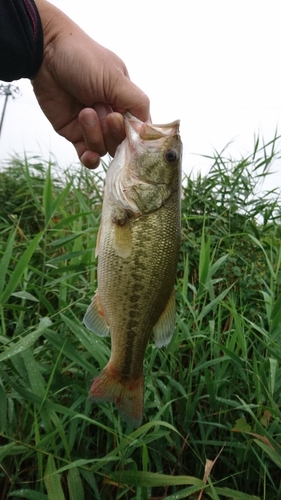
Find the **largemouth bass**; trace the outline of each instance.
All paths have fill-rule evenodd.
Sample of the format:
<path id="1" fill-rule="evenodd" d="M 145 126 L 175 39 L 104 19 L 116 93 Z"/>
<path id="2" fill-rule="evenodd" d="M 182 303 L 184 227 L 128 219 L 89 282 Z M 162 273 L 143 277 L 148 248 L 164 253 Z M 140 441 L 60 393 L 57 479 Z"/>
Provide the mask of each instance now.
<path id="1" fill-rule="evenodd" d="M 168 344 L 173 336 L 175 321 L 175 293 L 174 289 L 176 270 L 180 245 L 180 214 L 182 145 L 179 133 L 179 121 L 163 125 L 154 125 L 142 122 L 126 112 L 125 117 L 126 138 L 118 148 L 115 157 L 108 169 L 105 187 L 101 223 L 98 234 L 96 252 L 98 259 L 98 289 L 84 317 L 84 323 L 88 329 L 101 336 L 111 335 L 111 353 L 110 360 L 99 376 L 94 379 L 89 394 L 95 402 L 110 401 L 115 403 L 123 419 L 133 427 L 141 425 L 143 413 L 143 363 L 145 351 L 152 329 L 156 345 L 160 347 Z"/>

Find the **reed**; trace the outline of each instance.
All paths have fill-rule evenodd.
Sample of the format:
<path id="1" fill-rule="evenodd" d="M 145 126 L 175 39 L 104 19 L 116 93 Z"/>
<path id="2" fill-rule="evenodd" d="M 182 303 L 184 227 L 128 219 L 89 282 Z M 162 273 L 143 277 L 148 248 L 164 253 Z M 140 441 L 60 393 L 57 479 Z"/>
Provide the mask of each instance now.
<path id="1" fill-rule="evenodd" d="M 145 412 L 143 426 L 133 431 L 120 420 L 117 412 L 111 404 L 92 405 L 87 397 L 91 381 L 106 363 L 110 352 L 110 339 L 97 337 L 83 327 L 82 319 L 96 286 L 96 263 L 94 252 L 101 211 L 104 165 L 97 173 L 78 166 L 63 172 L 55 165 L 38 158 L 12 158 L 0 170 L 0 500 L 15 498 L 37 500 L 106 500 L 110 499 L 147 500 L 188 498 L 192 499 L 281 500 L 280 470 L 281 466 L 281 270 L 280 196 L 278 190 L 262 192 L 262 182 L 279 160 L 278 136 L 269 143 L 261 145 L 257 138 L 250 156 L 237 160 L 227 157 L 227 150 L 210 157 L 209 175 L 183 178 L 182 223 L 182 245 L 177 277 L 177 318 L 175 334 L 169 346 L 159 350 L 150 342 L 145 357 Z"/>

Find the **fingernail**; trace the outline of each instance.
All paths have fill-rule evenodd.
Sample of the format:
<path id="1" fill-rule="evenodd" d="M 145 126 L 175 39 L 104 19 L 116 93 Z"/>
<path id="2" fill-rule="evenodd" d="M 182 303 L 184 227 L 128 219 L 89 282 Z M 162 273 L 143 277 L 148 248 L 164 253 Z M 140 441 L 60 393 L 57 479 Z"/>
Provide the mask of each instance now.
<path id="1" fill-rule="evenodd" d="M 84 114 L 83 118 L 83 122 L 87 127 L 91 127 L 95 126 L 96 122 L 96 120 L 94 116 L 91 115 L 93 114 L 88 113 L 90 114 Z"/>

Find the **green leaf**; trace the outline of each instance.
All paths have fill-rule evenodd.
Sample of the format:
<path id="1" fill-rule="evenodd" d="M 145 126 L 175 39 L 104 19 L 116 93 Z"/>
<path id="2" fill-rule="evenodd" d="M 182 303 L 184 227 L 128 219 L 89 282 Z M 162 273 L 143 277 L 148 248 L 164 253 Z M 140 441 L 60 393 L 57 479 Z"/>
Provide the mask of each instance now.
<path id="1" fill-rule="evenodd" d="M 6 287 L 0 296 L 0 305 L 4 305 L 14 291 L 20 281 L 23 274 L 43 234 L 43 232 L 39 232 L 31 241 L 27 248 L 22 255 L 17 264 L 12 274 Z"/>
<path id="2" fill-rule="evenodd" d="M 16 227 L 11 233 L 6 244 L 4 253 L 0 261 L 0 278 L 1 276 L 0 283 L 0 298 L 4 287 L 5 282 L 5 278 L 10 262 L 12 255 L 13 248 L 17 231 Z M 0 302 L 1 304 L 1 299 Z"/>
<path id="3" fill-rule="evenodd" d="M 49 164 L 46 174 L 44 187 L 43 194 L 43 205 L 45 217 L 45 226 L 47 227 L 58 208 L 63 202 L 67 196 L 72 186 L 72 181 L 68 183 L 66 187 L 58 194 L 53 201 L 52 186 L 51 169 L 51 165 Z"/>
<path id="4" fill-rule="evenodd" d="M 268 445 L 262 441 L 258 439 L 254 439 L 254 441 L 268 456 L 277 466 L 277 467 L 281 469 L 281 446 L 278 452 L 277 450 L 276 450 L 272 448 Z"/>
<path id="5" fill-rule="evenodd" d="M 244 418 L 241 417 L 235 421 L 235 428 L 232 429 L 232 431 L 245 432 L 247 433 L 251 431 L 252 430 L 251 427 Z"/>
<path id="6" fill-rule="evenodd" d="M 53 229 L 58 230 L 64 228 L 69 225 L 70 225 L 76 220 L 84 217 L 88 215 L 93 215 L 93 213 L 89 211 L 90 212 L 85 211 L 87 212 L 84 212 L 72 215 L 64 218 L 54 225 Z"/>
<path id="7" fill-rule="evenodd" d="M 229 500 L 261 500 L 260 498 L 254 495 L 249 495 L 245 493 L 237 491 L 235 491 L 229 488 L 225 488 L 215 487 L 216 492 L 220 495 L 221 495 L 225 497 Z M 208 493 L 211 491 L 207 488 L 204 492 Z"/>
<path id="8" fill-rule="evenodd" d="M 25 446 L 22 446 L 17 444 L 13 442 L 3 446 L 0 446 L 0 464 L 6 456 L 13 456 L 24 453 L 26 450 Z"/>
<path id="9" fill-rule="evenodd" d="M 156 473 L 139 471 L 122 471 L 118 473 L 113 473 L 109 475 L 110 479 L 115 481 L 121 484 L 132 485 L 140 487 L 161 487 L 183 485 L 191 485 L 199 487 L 200 489 L 205 487 L 203 481 L 197 478 L 190 476 L 182 476 L 168 475 Z"/>
<path id="10" fill-rule="evenodd" d="M 47 171 L 45 174 L 45 181 L 43 193 L 43 206 L 45 217 L 45 226 L 47 227 L 49 223 L 53 213 L 52 200 L 52 189 L 51 170 L 51 166 L 49 163 Z"/>
<path id="11" fill-rule="evenodd" d="M 249 235 L 249 236 L 252 240 L 262 251 L 265 257 L 267 265 L 271 275 L 274 280 L 276 279 L 276 274 L 272 265 L 264 248 L 260 242 L 259 240 L 258 240 L 250 234 Z"/>
<path id="12" fill-rule="evenodd" d="M 0 385 L 0 434 L 5 432 L 6 428 L 7 420 L 7 398 L 6 393 L 2 385 Z"/>
<path id="13" fill-rule="evenodd" d="M 60 336 L 55 332 L 49 330 L 44 332 L 44 336 L 58 351 L 62 351 L 65 357 L 66 356 L 71 360 L 75 362 L 78 366 L 82 366 L 86 371 L 88 371 L 94 375 L 97 373 L 93 365 L 85 359 L 83 353 L 78 350 L 67 340 L 64 337 Z"/>
<path id="14" fill-rule="evenodd" d="M 67 243 L 73 240 L 74 240 L 82 235 L 86 234 L 85 233 L 84 231 L 80 231 L 61 238 L 55 239 L 54 240 L 50 242 L 50 246 L 53 247 L 62 247 Z"/>
<path id="15" fill-rule="evenodd" d="M 210 237 L 208 234 L 207 241 L 205 241 L 204 234 L 204 230 L 202 231 L 201 244 L 200 250 L 199 265 L 199 286 L 198 295 L 196 296 L 200 297 L 203 293 L 209 271 L 210 263 Z"/>
<path id="16" fill-rule="evenodd" d="M 8 497 L 17 498 L 17 497 L 24 498 L 28 500 L 48 500 L 48 496 L 44 494 L 37 491 L 32 490 L 28 489 L 19 489 L 21 490 L 13 491 L 8 495 Z"/>
<path id="17" fill-rule="evenodd" d="M 35 302 L 39 302 L 39 300 L 34 296 L 28 292 L 24 291 L 18 291 L 20 292 L 15 292 L 10 295 L 16 297 L 23 299 L 24 300 L 30 300 Z"/>
<path id="18" fill-rule="evenodd" d="M 218 259 L 214 264 L 212 264 L 209 271 L 208 278 L 209 279 L 214 275 L 221 266 L 227 260 L 229 256 L 228 255 L 224 255 Z"/>
<path id="19" fill-rule="evenodd" d="M 198 317 L 198 320 L 202 320 L 211 310 L 215 309 L 215 308 L 217 305 L 218 304 L 223 301 L 223 300 L 232 288 L 233 288 L 234 284 L 231 285 L 231 286 L 221 292 L 215 299 L 210 302 L 203 308 Z"/>
<path id="20" fill-rule="evenodd" d="M 270 333 L 274 333 L 274 332 L 281 322 L 281 295 L 279 295 L 272 309 L 271 314 L 271 318 Z"/>
<path id="21" fill-rule="evenodd" d="M 44 477 L 44 482 L 47 490 L 48 496 L 48 500 L 65 500 L 65 497 L 62 488 L 60 479 L 60 475 L 56 473 L 56 468 L 54 459 L 52 455 L 48 456 L 47 464 Z"/>
<path id="22" fill-rule="evenodd" d="M 89 334 L 85 327 L 81 324 L 79 324 L 70 319 L 66 315 L 60 314 L 66 324 L 79 341 L 94 358 L 98 360 L 100 364 L 106 364 L 108 360 L 108 353 L 109 355 L 108 349 L 103 343 L 101 339 L 92 333 Z"/>
<path id="23" fill-rule="evenodd" d="M 42 318 L 37 329 L 24 337 L 20 339 L 20 340 L 10 347 L 4 348 L 4 350 L 0 356 L 0 362 L 1 362 L 14 356 L 17 355 L 32 346 L 36 341 L 42 334 L 52 323 L 49 318 Z"/>
<path id="24" fill-rule="evenodd" d="M 67 477 L 68 487 L 70 498 L 70 500 L 84 500 L 84 494 L 83 487 L 80 475 L 78 469 L 79 468 L 74 467 L 69 470 Z"/>
<path id="25" fill-rule="evenodd" d="M 96 478 L 94 474 L 91 472 L 87 470 L 81 469 L 81 475 L 90 486 L 92 490 L 93 493 L 92 494 L 93 499 L 98 500 L 102 500 L 102 498 L 100 494 L 100 490 L 97 484 Z"/>
<path id="26" fill-rule="evenodd" d="M 195 500 L 197 498 L 192 495 L 202 490 L 203 488 L 200 486 L 191 486 L 183 489 L 179 491 L 178 492 L 168 496 L 165 496 L 165 500 L 177 500 L 191 498 Z M 211 498 L 213 498 L 212 495 Z"/>
<path id="27" fill-rule="evenodd" d="M 38 396 L 43 397 L 45 390 L 45 384 L 44 379 L 40 371 L 39 366 L 35 359 L 33 354 L 30 348 L 26 348 L 21 354 L 28 375 L 28 379 L 31 391 Z"/>

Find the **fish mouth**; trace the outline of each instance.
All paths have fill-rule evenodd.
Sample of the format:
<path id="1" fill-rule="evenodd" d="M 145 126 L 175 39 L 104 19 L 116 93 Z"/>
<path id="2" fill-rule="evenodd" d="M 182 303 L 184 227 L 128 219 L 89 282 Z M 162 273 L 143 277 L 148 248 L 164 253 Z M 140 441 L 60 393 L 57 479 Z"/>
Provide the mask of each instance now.
<path id="1" fill-rule="evenodd" d="M 125 121 L 126 135 L 134 137 L 136 133 L 140 139 L 147 141 L 160 139 L 180 134 L 179 133 L 180 120 L 176 120 L 170 123 L 166 124 L 154 124 L 146 122 L 141 121 L 132 115 L 128 111 L 124 116 Z"/>

